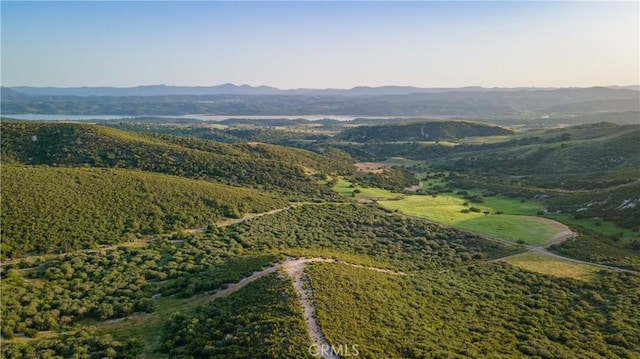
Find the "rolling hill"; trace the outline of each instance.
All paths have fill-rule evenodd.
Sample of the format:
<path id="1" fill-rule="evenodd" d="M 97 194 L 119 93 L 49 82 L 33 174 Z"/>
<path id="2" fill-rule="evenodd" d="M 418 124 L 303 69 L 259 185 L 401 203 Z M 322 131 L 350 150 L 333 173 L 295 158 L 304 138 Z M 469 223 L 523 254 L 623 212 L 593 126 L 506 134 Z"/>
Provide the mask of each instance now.
<path id="1" fill-rule="evenodd" d="M 363 126 L 347 129 L 335 136 L 335 139 L 350 142 L 358 142 L 362 143 L 379 142 L 418 141 L 439 141 L 456 140 L 467 137 L 484 136 L 503 135 L 512 134 L 512 131 L 496 126 L 486 124 L 461 121 L 439 121 L 437 122 L 422 122 L 402 124 L 373 126 Z"/>
<path id="2" fill-rule="evenodd" d="M 122 131 L 102 126 L 72 123 L 44 123 L 3 121 L 1 125 L 2 135 L 2 158 L 5 163 L 19 163 L 31 165 L 108 167 L 136 169 L 198 179 L 204 179 L 221 183 L 268 189 L 277 189 L 284 192 L 314 194 L 322 192 L 324 187 L 318 185 L 307 173 L 319 173 L 324 174 L 349 172 L 351 165 L 348 155 L 325 156 L 307 151 L 260 144 L 224 144 L 211 141 L 164 135 L 149 135 Z"/>
<path id="3" fill-rule="evenodd" d="M 143 234 L 160 234 L 187 228 L 200 228 L 226 217 L 238 218 L 247 213 L 256 213 L 286 206 L 288 202 L 282 197 L 260 191 L 154 173 L 120 169 L 76 168 L 33 166 L 3 165 L 1 169 L 2 189 L 2 257 L 21 257 L 33 251 L 40 253 L 65 252 L 85 248 L 94 248 L 100 245 L 130 241 Z"/>

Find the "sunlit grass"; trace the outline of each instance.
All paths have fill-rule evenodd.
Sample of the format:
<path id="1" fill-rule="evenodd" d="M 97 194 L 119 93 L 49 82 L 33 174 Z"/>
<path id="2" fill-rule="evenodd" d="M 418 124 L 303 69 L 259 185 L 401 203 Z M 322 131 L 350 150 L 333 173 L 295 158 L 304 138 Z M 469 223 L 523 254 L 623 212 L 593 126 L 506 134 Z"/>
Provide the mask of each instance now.
<path id="1" fill-rule="evenodd" d="M 460 195 L 451 193 L 441 194 L 435 196 L 423 195 L 401 195 L 386 190 L 371 188 L 352 187 L 349 181 L 340 179 L 333 189 L 337 192 L 346 195 L 351 195 L 356 188 L 361 192 L 356 194 L 354 198 L 366 198 L 383 199 L 377 202 L 382 206 L 391 210 L 397 210 L 405 214 L 423 218 L 455 227 L 499 238 L 514 241 L 522 241 L 528 244 L 544 246 L 557 232 L 554 227 L 546 223 L 542 223 L 532 216 L 537 214 L 543 207 L 540 201 L 532 199 L 523 200 L 516 198 L 501 196 L 483 197 L 484 203 L 471 203 Z M 425 186 L 436 185 L 446 185 L 445 180 L 438 178 L 426 180 Z M 468 210 L 472 207 L 477 207 L 481 212 L 473 212 L 463 213 L 462 210 Z"/>
<path id="2" fill-rule="evenodd" d="M 439 195 L 435 197 L 429 196 L 407 196 L 399 200 L 391 201 L 379 201 L 378 203 L 386 208 L 400 211 L 405 214 L 421 217 L 444 224 L 499 238 L 515 241 L 523 241 L 528 244 L 543 245 L 556 233 L 554 228 L 529 216 L 518 215 L 518 212 L 525 213 L 531 210 L 525 208 L 519 208 L 515 199 L 509 203 L 505 200 L 496 200 L 492 203 L 472 204 L 464 206 L 465 200 L 452 195 Z M 486 205 L 493 205 L 500 204 L 506 209 L 505 214 L 495 214 L 492 207 Z M 480 208 L 481 212 L 472 212 L 465 213 L 461 211 L 472 207 Z M 491 214 L 483 214 L 486 209 Z M 510 212 L 515 214 L 506 214 Z"/>
<path id="3" fill-rule="evenodd" d="M 366 188 L 359 186 L 354 186 L 349 182 L 340 178 L 337 183 L 333 188 L 333 190 L 340 194 L 347 195 L 351 196 L 356 189 L 360 192 L 355 194 L 355 198 L 396 198 L 402 195 L 391 192 L 383 189 L 375 188 Z"/>
<path id="4" fill-rule="evenodd" d="M 527 252 L 503 260 L 510 264 L 526 270 L 538 273 L 559 277 L 576 279 L 584 281 L 588 281 L 592 279 L 594 274 L 601 269 L 591 265 L 576 263 L 531 252 Z"/>

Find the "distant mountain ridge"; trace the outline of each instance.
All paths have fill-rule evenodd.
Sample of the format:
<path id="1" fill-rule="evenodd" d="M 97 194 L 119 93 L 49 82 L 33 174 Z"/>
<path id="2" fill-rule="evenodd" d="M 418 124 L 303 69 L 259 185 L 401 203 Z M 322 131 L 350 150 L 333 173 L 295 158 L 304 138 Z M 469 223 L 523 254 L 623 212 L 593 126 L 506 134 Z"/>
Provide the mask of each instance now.
<path id="1" fill-rule="evenodd" d="M 206 86 L 181 86 L 159 85 L 146 85 L 131 87 L 41 87 L 19 86 L 2 88 L 3 96 L 6 89 L 20 94 L 46 96 L 160 96 L 183 95 L 324 95 L 398 95 L 418 93 L 467 92 L 552 90 L 561 88 L 546 87 L 488 88 L 477 86 L 450 88 L 439 87 L 435 88 L 427 88 L 408 86 L 383 86 L 377 87 L 359 86 L 348 89 L 320 89 L 304 88 L 283 90 L 275 87 L 263 86 L 238 85 L 227 83 L 222 85 Z M 623 89 L 640 91 L 640 86 L 635 85 L 631 86 L 610 86 L 611 89 Z"/>
<path id="2" fill-rule="evenodd" d="M 67 94 L 24 94 L 25 88 L 2 88 L 0 110 L 4 114 L 108 115 L 141 116 L 177 116 L 193 114 L 231 115 L 265 115 L 272 116 L 317 114 L 321 115 L 451 117 L 484 118 L 523 116 L 540 118 L 554 114 L 577 114 L 615 112 L 640 112 L 640 92 L 627 89 L 612 89 L 604 87 L 553 89 L 492 89 L 472 88 L 440 90 L 432 89 L 427 92 L 412 92 L 420 89 L 408 87 L 356 88 L 349 90 L 285 90 L 291 92 L 265 87 L 225 85 L 216 89 L 227 94 L 174 95 L 164 94 L 165 86 L 121 89 L 130 93 L 151 93 L 155 91 L 156 95 L 126 95 L 121 96 L 99 95 L 111 92 L 108 88 L 91 90 L 94 95 L 78 96 L 70 94 L 76 90 L 66 89 Z M 341 91 L 347 94 L 331 94 L 331 91 Z M 81 89 L 84 94 L 90 93 L 90 89 Z M 201 93 L 211 88 L 198 88 Z M 264 94 L 249 94 L 255 90 Z M 191 91 L 195 88 L 184 88 L 184 91 Z M 55 93 L 61 89 L 51 89 Z M 268 92 L 280 92 L 275 95 Z"/>

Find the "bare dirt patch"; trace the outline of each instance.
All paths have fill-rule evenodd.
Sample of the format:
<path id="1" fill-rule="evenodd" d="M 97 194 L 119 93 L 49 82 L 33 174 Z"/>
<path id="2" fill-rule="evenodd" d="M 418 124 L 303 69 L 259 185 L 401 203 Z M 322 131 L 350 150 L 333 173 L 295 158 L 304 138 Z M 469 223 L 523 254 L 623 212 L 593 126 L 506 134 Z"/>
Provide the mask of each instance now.
<path id="1" fill-rule="evenodd" d="M 541 223 L 551 226 L 556 232 L 556 234 L 546 242 L 545 246 L 547 247 L 552 245 L 561 243 L 568 239 L 576 236 L 577 234 L 574 232 L 567 226 L 557 221 L 551 219 L 540 217 L 530 217 Z"/>

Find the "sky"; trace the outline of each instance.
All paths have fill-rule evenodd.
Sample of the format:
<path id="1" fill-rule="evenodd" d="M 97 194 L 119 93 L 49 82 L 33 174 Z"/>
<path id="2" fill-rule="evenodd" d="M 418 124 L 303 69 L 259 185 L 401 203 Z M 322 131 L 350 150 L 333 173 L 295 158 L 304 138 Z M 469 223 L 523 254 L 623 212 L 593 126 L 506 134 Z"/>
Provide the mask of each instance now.
<path id="1" fill-rule="evenodd" d="M 226 83 L 274 86 L 282 89 L 301 88 L 350 88 L 356 86 L 402 85 L 424 87 L 579 87 L 640 84 L 640 2 L 345 2 L 341 1 L 323 2 L 232 2 L 210 1 L 186 2 L 149 1 L 127 2 L 102 1 L 42 2 L 15 2 L 2 0 L 1 5 L 1 85 L 6 86 L 53 86 L 57 87 L 102 86 L 124 87 L 161 84 L 187 86 L 208 86 Z"/>

